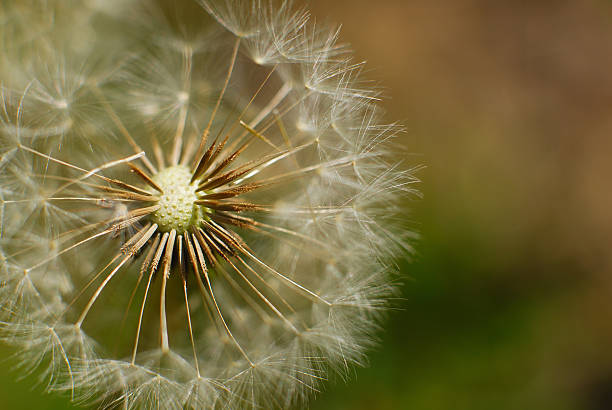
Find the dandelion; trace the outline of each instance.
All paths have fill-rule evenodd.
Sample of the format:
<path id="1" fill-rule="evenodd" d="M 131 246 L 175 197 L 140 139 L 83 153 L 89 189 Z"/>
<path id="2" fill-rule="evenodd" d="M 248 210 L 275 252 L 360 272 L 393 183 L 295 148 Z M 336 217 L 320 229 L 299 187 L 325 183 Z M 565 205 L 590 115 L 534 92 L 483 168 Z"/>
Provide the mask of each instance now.
<path id="1" fill-rule="evenodd" d="M 390 140 L 402 128 L 381 123 L 377 89 L 360 79 L 362 65 L 352 62 L 349 50 L 337 42 L 338 30 L 316 25 L 305 10 L 296 8 L 290 1 L 210 0 L 170 2 L 148 0 L 110 1 L 33 0 L 0 5 L 2 35 L 0 114 L 0 313 L 2 338 L 19 348 L 23 368 L 39 375 L 52 391 L 68 391 L 75 401 L 125 408 L 284 408 L 304 402 L 332 370 L 344 375 L 352 364 L 363 364 L 374 331 L 393 291 L 393 257 L 410 249 L 411 232 L 401 227 L 400 200 L 413 191 L 415 169 L 405 170 L 390 162 Z"/>

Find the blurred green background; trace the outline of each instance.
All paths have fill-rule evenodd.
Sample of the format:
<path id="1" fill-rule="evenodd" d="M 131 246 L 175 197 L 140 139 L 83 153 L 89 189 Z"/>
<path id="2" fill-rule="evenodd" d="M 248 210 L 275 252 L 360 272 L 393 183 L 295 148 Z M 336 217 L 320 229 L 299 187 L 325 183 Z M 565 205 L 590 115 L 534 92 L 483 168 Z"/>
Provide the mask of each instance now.
<path id="1" fill-rule="evenodd" d="M 612 188 L 612 2 L 605 0 L 555 1 L 435 0 L 309 0 L 316 19 L 343 23 L 342 40 L 352 43 L 359 59 L 368 59 L 369 77 L 380 81 L 386 90 L 384 104 L 390 120 L 401 119 L 409 131 L 401 137 L 411 153 L 406 163 L 428 165 L 421 173 L 424 200 L 406 204 L 414 211 L 410 217 L 423 235 L 415 260 L 401 265 L 406 278 L 398 310 L 391 312 L 386 330 L 368 368 L 356 369 L 347 384 L 335 379 L 312 405 L 311 409 L 503 410 L 527 409 L 594 410 L 612 409 Z M 21 384 L 12 380 L 16 373 L 3 370 L 0 374 L 0 409 L 69 409 L 68 400 L 31 390 L 32 378 Z M 11 360 L 1 363 L 4 368 L 12 366 Z"/>

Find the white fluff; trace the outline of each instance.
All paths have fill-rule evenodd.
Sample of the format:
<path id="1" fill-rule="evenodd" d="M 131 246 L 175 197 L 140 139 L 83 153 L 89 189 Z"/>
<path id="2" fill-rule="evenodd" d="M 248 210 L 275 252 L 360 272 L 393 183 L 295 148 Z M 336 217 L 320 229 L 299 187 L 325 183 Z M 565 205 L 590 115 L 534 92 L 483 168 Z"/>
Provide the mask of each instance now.
<path id="1" fill-rule="evenodd" d="M 0 5 L 0 191 L 0 331 L 3 339 L 19 348 L 22 368 L 40 374 L 51 390 L 69 391 L 75 401 L 124 408 L 283 408 L 305 402 L 332 370 L 344 374 L 355 364 L 362 364 L 394 289 L 394 259 L 410 251 L 415 234 L 402 225 L 405 197 L 415 194 L 416 170 L 393 163 L 391 141 L 402 127 L 380 122 L 379 89 L 361 78 L 362 63 L 354 63 L 347 48 L 337 42 L 339 31 L 311 21 L 310 15 L 290 1 L 212 0 L 169 2 L 158 0 L 102 1 L 29 0 Z M 211 290 L 200 289 L 195 277 L 187 277 L 188 318 L 178 262 L 171 262 L 166 292 L 161 287 L 164 258 L 151 281 L 138 341 L 135 337 L 149 272 L 141 266 L 155 257 L 155 235 L 132 258 L 126 250 L 147 230 L 147 215 L 132 219 L 133 199 L 121 200 L 110 194 L 116 181 L 154 194 L 127 165 L 133 163 L 153 173 L 165 163 L 194 156 L 206 129 L 210 139 L 229 137 L 224 150 L 231 151 L 245 136 L 254 140 L 229 169 L 262 160 L 260 164 L 225 188 L 253 182 L 271 184 L 243 196 L 266 209 L 239 214 L 257 221 L 256 229 L 233 228 L 250 249 L 235 254 L 219 245 L 219 265 L 210 267 Z M 166 339 L 158 317 L 162 305 Z"/>

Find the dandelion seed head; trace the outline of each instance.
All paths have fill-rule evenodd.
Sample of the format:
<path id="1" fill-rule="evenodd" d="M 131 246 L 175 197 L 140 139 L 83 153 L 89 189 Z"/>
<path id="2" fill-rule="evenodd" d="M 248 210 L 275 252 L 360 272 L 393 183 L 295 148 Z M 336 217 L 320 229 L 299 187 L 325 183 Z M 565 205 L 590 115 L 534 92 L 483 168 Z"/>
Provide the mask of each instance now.
<path id="1" fill-rule="evenodd" d="M 389 154 L 397 149 L 389 143 L 402 127 L 384 123 L 376 103 L 380 90 L 362 78 L 363 64 L 354 62 L 349 49 L 338 41 L 338 28 L 315 23 L 308 12 L 292 1 L 252 0 L 166 0 L 98 1 L 29 0 L 0 6 L 1 37 L 8 46 L 0 50 L 0 337 L 23 351 L 20 361 L 27 371 L 39 374 L 51 391 L 67 391 L 75 401 L 113 408 L 286 408 L 306 401 L 333 371 L 345 376 L 354 364 L 363 364 L 394 289 L 394 258 L 409 251 L 415 235 L 402 223 L 401 203 L 406 195 L 416 195 L 414 169 L 403 169 Z"/>

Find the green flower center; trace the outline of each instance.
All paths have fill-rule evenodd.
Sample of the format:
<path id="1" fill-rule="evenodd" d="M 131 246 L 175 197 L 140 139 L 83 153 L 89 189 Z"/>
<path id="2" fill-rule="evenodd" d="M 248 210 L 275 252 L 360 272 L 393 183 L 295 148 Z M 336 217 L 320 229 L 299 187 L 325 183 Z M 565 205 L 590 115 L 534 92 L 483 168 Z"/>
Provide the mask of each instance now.
<path id="1" fill-rule="evenodd" d="M 152 177 L 153 180 L 163 191 L 158 203 L 160 209 L 153 213 L 150 217 L 151 222 L 156 223 L 162 232 L 168 232 L 175 230 L 180 234 L 184 232 L 196 223 L 199 218 L 199 207 L 193 203 L 198 199 L 196 194 L 197 182 L 190 183 L 192 174 L 186 166 L 177 165 L 162 170 Z"/>

